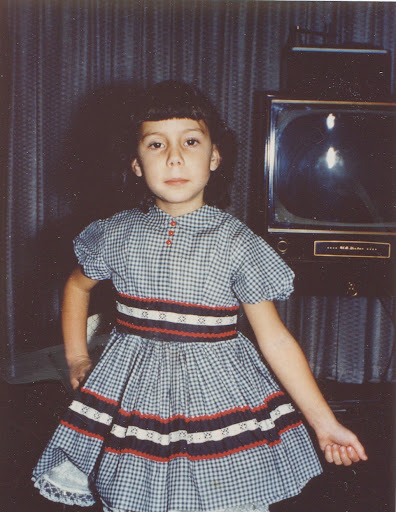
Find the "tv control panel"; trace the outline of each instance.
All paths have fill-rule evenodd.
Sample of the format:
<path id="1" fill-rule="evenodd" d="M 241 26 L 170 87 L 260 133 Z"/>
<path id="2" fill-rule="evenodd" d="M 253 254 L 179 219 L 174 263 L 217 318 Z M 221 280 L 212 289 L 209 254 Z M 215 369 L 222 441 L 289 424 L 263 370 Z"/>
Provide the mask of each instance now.
<path id="1" fill-rule="evenodd" d="M 363 258 L 390 258 L 391 254 L 391 243 L 376 242 L 339 240 L 314 240 L 314 256 L 335 257 L 345 257 L 352 258 L 350 257 Z"/>
<path id="2" fill-rule="evenodd" d="M 275 235 L 268 234 L 266 239 L 278 253 L 295 271 L 295 292 L 304 295 L 333 295 L 354 297 L 359 296 L 396 296 L 396 281 L 395 277 L 396 265 L 395 258 L 396 252 L 392 250 L 392 238 L 388 237 L 384 241 L 363 235 L 353 240 L 351 236 L 338 234 L 330 235 L 307 234 L 303 237 L 297 234 L 284 233 Z"/>

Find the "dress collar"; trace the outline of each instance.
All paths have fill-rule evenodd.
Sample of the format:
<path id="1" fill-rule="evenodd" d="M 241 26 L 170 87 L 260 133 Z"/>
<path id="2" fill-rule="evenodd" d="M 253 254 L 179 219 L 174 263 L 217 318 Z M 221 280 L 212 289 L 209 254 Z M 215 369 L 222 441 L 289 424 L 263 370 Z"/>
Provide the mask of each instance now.
<path id="1" fill-rule="evenodd" d="M 144 215 L 146 221 L 153 227 L 161 229 L 162 228 L 168 228 L 172 226 L 178 226 L 187 231 L 192 232 L 197 232 L 202 231 L 211 226 L 217 225 L 222 222 L 222 215 L 218 215 L 223 212 L 216 207 L 204 205 L 198 209 L 186 214 L 177 217 L 173 217 L 156 206 L 156 204 L 150 208 L 148 213 Z"/>

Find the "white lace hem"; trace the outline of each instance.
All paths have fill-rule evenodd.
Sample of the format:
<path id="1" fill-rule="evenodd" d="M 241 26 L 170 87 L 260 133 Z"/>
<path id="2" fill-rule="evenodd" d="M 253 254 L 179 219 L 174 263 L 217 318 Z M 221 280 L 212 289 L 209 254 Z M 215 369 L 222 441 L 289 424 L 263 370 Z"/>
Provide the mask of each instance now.
<path id="1" fill-rule="evenodd" d="M 40 493 L 46 498 L 52 501 L 63 503 L 69 505 L 76 505 L 84 507 L 92 506 L 96 501 L 90 491 L 87 476 L 70 462 L 66 460 L 58 466 L 53 468 L 49 472 L 42 475 L 37 479 L 33 478 L 35 487 L 39 489 Z"/>
<path id="2" fill-rule="evenodd" d="M 52 501 L 61 503 L 69 505 L 75 505 L 79 506 L 88 507 L 94 505 L 95 501 L 91 495 L 77 493 L 63 490 L 59 488 L 49 481 L 43 476 L 34 483 L 34 486 L 38 488 L 41 495 L 48 499 Z"/>

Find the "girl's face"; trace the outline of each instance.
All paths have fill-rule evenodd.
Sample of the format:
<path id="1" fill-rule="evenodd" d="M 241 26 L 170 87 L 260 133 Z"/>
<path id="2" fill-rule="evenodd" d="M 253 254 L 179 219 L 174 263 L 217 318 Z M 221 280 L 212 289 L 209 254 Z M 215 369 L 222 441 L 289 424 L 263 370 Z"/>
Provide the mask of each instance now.
<path id="1" fill-rule="evenodd" d="M 157 206 L 173 216 L 183 215 L 199 208 L 204 204 L 204 189 L 208 182 L 211 171 L 215 171 L 220 163 L 220 157 L 217 147 L 212 143 L 209 132 L 205 122 L 187 118 L 185 119 L 172 119 L 157 121 L 147 121 L 142 123 L 137 151 L 138 155 L 132 162 L 132 170 L 139 177 L 143 176 L 150 190 L 155 196 Z"/>

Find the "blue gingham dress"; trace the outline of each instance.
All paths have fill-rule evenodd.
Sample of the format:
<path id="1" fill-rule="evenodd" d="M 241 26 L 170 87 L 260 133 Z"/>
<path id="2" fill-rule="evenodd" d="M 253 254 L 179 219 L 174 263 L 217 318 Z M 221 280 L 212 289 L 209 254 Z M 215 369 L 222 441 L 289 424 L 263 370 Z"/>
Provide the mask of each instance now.
<path id="1" fill-rule="evenodd" d="M 216 208 L 206 205 L 193 212 L 174 219 L 155 206 L 147 213 L 131 209 L 91 224 L 75 239 L 75 252 L 86 276 L 96 280 L 112 279 L 116 293 L 117 322 L 101 359 L 77 394 L 36 466 L 33 479 L 42 494 L 55 501 L 83 506 L 100 499 L 106 512 L 160 512 L 249 510 L 266 511 L 270 504 L 297 494 L 308 481 L 322 470 L 300 415 L 274 380 L 251 342 L 235 329 L 239 304 L 287 298 L 292 291 L 293 273 L 272 249 L 236 218 Z"/>

